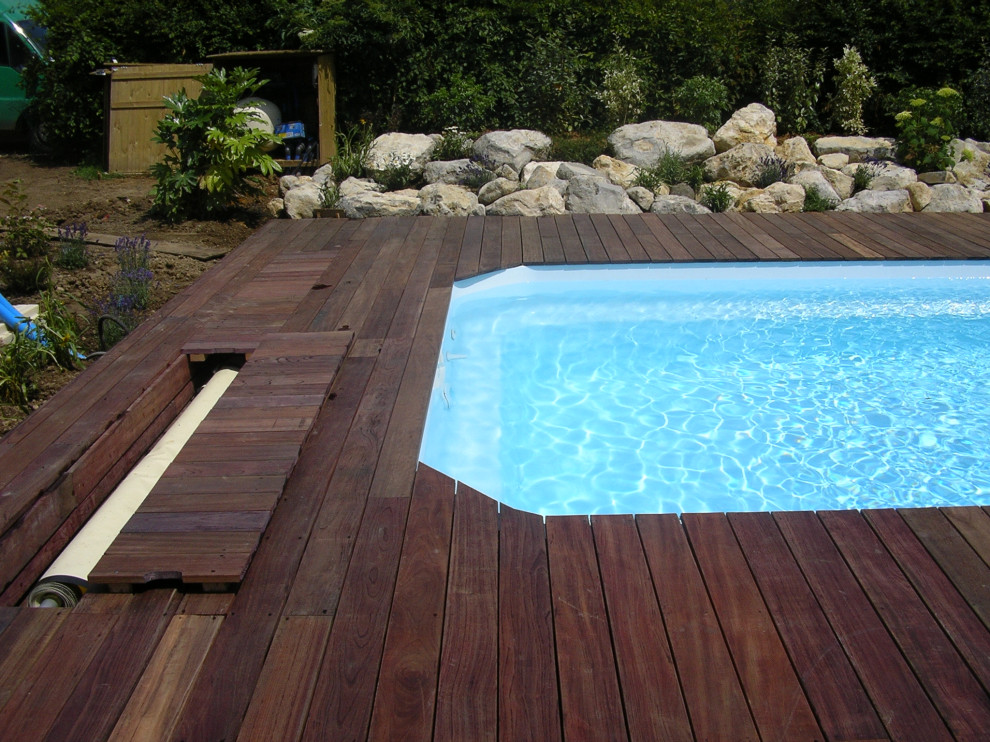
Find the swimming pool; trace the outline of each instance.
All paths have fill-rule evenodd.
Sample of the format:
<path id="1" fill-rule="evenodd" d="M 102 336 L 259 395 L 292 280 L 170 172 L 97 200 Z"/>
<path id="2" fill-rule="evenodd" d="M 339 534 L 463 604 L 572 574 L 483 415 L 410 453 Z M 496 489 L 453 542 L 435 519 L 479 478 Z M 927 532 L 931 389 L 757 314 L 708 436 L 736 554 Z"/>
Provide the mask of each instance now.
<path id="1" fill-rule="evenodd" d="M 420 456 L 425 463 L 513 507 L 546 515 L 563 514 L 835 509 L 990 504 L 990 469 L 984 459 L 990 448 L 990 261 L 670 265 L 587 268 L 519 268 L 460 283 L 454 288 Z"/>

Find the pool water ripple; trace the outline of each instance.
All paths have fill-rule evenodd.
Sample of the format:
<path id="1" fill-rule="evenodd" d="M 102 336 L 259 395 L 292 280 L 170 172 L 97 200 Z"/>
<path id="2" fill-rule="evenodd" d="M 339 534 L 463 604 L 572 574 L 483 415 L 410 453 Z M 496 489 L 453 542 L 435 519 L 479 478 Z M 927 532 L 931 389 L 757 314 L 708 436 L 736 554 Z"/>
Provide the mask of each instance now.
<path id="1" fill-rule="evenodd" d="M 431 404 L 421 460 L 512 506 L 544 514 L 829 509 L 990 503 L 990 469 L 981 462 L 990 445 L 990 279 L 971 278 L 930 280 L 660 281 L 658 285 L 582 281 L 541 294 L 526 285 L 470 293 L 451 309 L 443 354 L 442 388 L 449 403 Z"/>

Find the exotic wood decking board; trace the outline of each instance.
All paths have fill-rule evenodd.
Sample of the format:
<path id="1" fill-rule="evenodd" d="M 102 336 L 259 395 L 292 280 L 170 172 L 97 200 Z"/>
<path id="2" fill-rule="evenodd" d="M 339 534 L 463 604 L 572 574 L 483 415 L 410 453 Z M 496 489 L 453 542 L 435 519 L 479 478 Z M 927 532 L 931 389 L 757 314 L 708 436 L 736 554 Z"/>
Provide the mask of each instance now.
<path id="1" fill-rule="evenodd" d="M 868 739 L 982 735 L 990 706 L 989 514 L 976 508 L 780 516 L 766 514 L 610 516 L 547 518 L 511 510 L 415 462 L 453 279 L 520 264 L 676 261 L 990 257 L 990 219 L 981 215 L 672 215 L 347 219 L 270 223 L 109 355 L 109 373 L 86 372 L 73 383 L 85 410 L 61 399 L 0 444 L 0 459 L 20 467 L 7 478 L 45 482 L 64 475 L 61 463 L 35 472 L 31 461 L 65 461 L 80 492 L 101 490 L 123 467 L 111 460 L 147 446 L 190 386 L 158 395 L 153 380 L 185 353 L 244 355 L 267 372 L 241 377 L 121 536 L 122 553 L 135 567 L 160 545 L 172 544 L 200 578 L 216 565 L 202 539 L 216 537 L 222 554 L 253 554 L 237 593 L 174 595 L 174 585 L 122 596 L 90 593 L 76 611 L 7 610 L 0 639 L 0 714 L 31 738 L 24 713 L 42 708 L 39 736 L 126 739 L 220 740 L 353 738 L 486 739 L 679 739 L 734 739 Z M 60 501 L 46 492 L 22 511 L 43 538 Z M 320 331 L 357 335 L 332 363 L 320 354 Z M 131 447 L 87 431 L 138 433 Z M 66 669 L 40 662 L 61 650 L 68 651 Z M 18 527 L 0 542 L 0 555 L 21 537 Z M 64 521 L 65 535 L 84 517 L 79 509 Z M 107 474 L 93 473 L 96 460 L 111 464 Z M 2 705 L 13 696 L 26 712 Z"/>

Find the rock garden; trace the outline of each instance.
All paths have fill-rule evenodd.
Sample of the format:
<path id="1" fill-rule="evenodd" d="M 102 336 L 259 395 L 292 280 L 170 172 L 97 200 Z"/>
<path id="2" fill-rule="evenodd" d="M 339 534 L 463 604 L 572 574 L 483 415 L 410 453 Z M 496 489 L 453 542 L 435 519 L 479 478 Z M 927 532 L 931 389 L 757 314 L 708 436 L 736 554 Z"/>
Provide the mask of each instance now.
<path id="1" fill-rule="evenodd" d="M 284 175 L 280 180 L 280 196 L 268 205 L 273 214 L 307 219 L 327 207 L 348 218 L 409 215 L 506 215 L 537 216 L 573 213 L 703 213 L 726 211 L 772 213 L 828 210 L 866 212 L 990 212 L 990 143 L 956 139 L 948 143 L 942 169 L 918 171 L 898 161 L 898 144 L 894 139 L 859 136 L 824 136 L 811 141 L 799 136 L 778 139 L 775 112 L 756 102 L 734 112 L 712 135 L 701 125 L 668 121 L 650 121 L 620 126 L 608 136 L 608 150 L 589 163 L 548 161 L 551 139 L 539 131 L 523 129 L 486 132 L 472 141 L 454 128 L 439 134 L 384 133 L 356 152 L 361 167 L 350 174 L 326 165 L 311 175 Z"/>

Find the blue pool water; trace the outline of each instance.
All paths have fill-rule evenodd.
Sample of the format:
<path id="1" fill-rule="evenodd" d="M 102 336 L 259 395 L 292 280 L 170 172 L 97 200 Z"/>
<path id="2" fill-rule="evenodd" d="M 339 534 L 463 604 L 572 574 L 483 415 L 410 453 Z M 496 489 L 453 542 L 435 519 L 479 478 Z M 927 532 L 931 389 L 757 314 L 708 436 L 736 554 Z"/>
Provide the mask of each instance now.
<path id="1" fill-rule="evenodd" d="M 672 266 L 566 269 L 515 269 L 455 286 L 420 458 L 425 463 L 513 507 L 543 514 L 564 514 L 836 509 L 990 503 L 990 262 Z"/>

